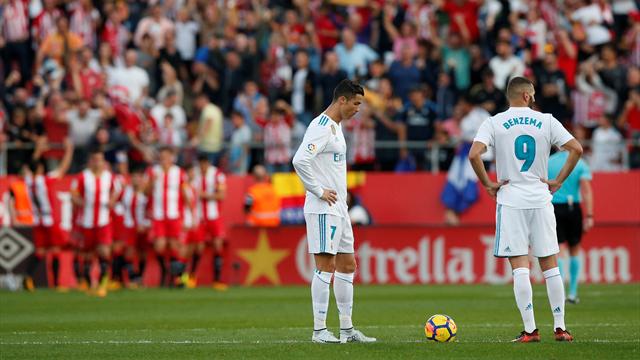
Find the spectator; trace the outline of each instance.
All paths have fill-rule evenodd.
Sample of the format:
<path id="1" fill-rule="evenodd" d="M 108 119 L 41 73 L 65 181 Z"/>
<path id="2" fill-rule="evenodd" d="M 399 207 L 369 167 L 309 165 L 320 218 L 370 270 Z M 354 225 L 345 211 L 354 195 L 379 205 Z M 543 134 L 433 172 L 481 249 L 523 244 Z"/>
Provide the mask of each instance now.
<path id="1" fill-rule="evenodd" d="M 148 73 L 142 68 L 136 65 L 138 55 L 135 50 L 129 49 L 125 54 L 124 66 L 116 69 L 113 73 L 110 79 L 110 83 L 114 86 L 120 86 L 126 88 L 130 101 L 137 106 L 140 106 L 147 95 L 149 91 L 149 86 L 150 82 Z"/>
<path id="2" fill-rule="evenodd" d="M 187 121 L 186 115 L 184 110 L 177 100 L 177 93 L 173 91 L 169 90 L 161 103 L 159 103 L 151 109 L 151 114 L 159 128 L 163 128 L 165 126 L 164 121 L 166 114 L 171 114 L 173 123 L 176 129 L 182 134 L 184 133 Z"/>
<path id="3" fill-rule="evenodd" d="M 412 59 L 417 53 L 417 44 L 416 29 L 414 24 L 410 22 L 404 21 L 401 26 L 399 32 L 393 22 L 395 15 L 395 6 L 389 3 L 385 8 L 383 19 L 384 21 L 383 26 L 393 42 L 393 53 L 396 60 L 404 60 L 406 55 Z M 403 52 L 407 52 L 408 54 L 403 54 Z"/>
<path id="4" fill-rule="evenodd" d="M 180 148 L 183 144 L 183 133 L 182 129 L 177 126 L 176 122 L 172 113 L 170 112 L 166 112 L 163 117 L 162 124 L 159 128 L 159 139 L 158 144 L 161 146 L 168 146 L 174 148 Z"/>
<path id="5" fill-rule="evenodd" d="M 69 31 L 69 24 L 66 17 L 61 16 L 56 19 L 56 26 L 55 31 L 51 32 L 43 41 L 38 50 L 36 61 L 36 67 L 40 68 L 46 58 L 51 59 L 56 62 L 58 66 L 67 67 L 74 58 L 75 52 L 79 50 L 82 46 L 82 39 L 76 34 Z"/>
<path id="6" fill-rule="evenodd" d="M 489 65 L 494 75 L 494 84 L 499 90 L 504 91 L 509 80 L 515 76 L 523 76 L 525 69 L 525 65 L 522 60 L 513 55 L 513 48 L 507 41 L 499 41 L 496 48 L 497 55 L 490 60 Z"/>
<path id="7" fill-rule="evenodd" d="M 175 93 L 176 97 L 176 104 L 182 105 L 184 101 L 184 91 L 182 83 L 177 76 L 176 69 L 171 66 L 168 62 L 162 62 L 160 65 L 161 73 L 161 77 L 163 85 L 159 90 L 156 97 L 157 97 L 158 101 L 162 101 L 171 93 Z"/>
<path id="8" fill-rule="evenodd" d="M 421 80 L 421 75 L 419 70 L 415 64 L 414 55 L 415 51 L 410 46 L 406 45 L 400 49 L 400 53 L 396 60 L 391 65 L 388 72 L 388 76 L 394 85 L 396 95 L 400 96 L 405 102 L 408 101 L 408 94 L 410 89 L 419 85 Z"/>
<path id="9" fill-rule="evenodd" d="M 375 140 L 376 136 L 375 131 L 376 124 L 373 118 L 372 109 L 368 106 L 362 106 L 357 115 L 345 124 L 350 136 L 350 161 L 352 165 L 352 170 L 357 171 L 370 171 L 374 170 L 375 160 Z"/>
<path id="10" fill-rule="evenodd" d="M 233 100 L 240 91 L 243 85 L 247 79 L 245 71 L 242 67 L 241 59 L 238 53 L 234 51 L 229 51 L 225 57 L 226 61 L 225 62 L 226 65 L 222 71 L 218 74 L 220 90 L 220 105 L 224 112 L 229 112 L 231 109 L 233 104 Z"/>
<path id="11" fill-rule="evenodd" d="M 14 61 L 16 66 L 20 69 L 20 81 L 21 85 L 25 85 L 27 81 L 31 79 L 31 61 L 29 37 L 29 22 L 28 3 L 23 0 L 10 0 L 4 5 L 3 18 L 1 32 L 1 37 L 6 42 L 2 51 L 2 59 L 5 65 L 5 71 L 9 72 Z"/>
<path id="12" fill-rule="evenodd" d="M 20 167 L 24 164 L 29 163 L 33 151 L 32 147 L 35 143 L 36 135 L 31 125 L 27 120 L 27 114 L 26 109 L 18 107 L 13 110 L 10 118 L 2 118 L 3 121 L 10 120 L 3 132 L 7 134 L 7 140 L 17 148 L 9 151 L 7 158 L 7 173 L 11 174 L 15 174 L 19 173 Z"/>
<path id="13" fill-rule="evenodd" d="M 230 143 L 229 158 L 230 166 L 229 171 L 234 174 L 239 175 L 244 175 L 247 173 L 251 159 L 249 149 L 252 137 L 251 136 L 251 130 L 245 123 L 244 117 L 242 113 L 235 111 L 231 112 L 231 121 L 234 128 L 231 135 Z"/>
<path id="14" fill-rule="evenodd" d="M 563 72 L 558 69 L 558 64 L 556 54 L 549 53 L 544 56 L 543 66 L 536 74 L 537 83 L 536 98 L 539 105 L 544 112 L 553 114 L 555 118 L 559 119 L 562 123 L 566 123 L 570 116 L 568 108 L 569 96 L 565 77 Z"/>
<path id="15" fill-rule="evenodd" d="M 325 54 L 324 66 L 323 66 L 319 81 L 323 108 L 326 108 L 332 102 L 333 96 L 333 91 L 339 82 L 343 80 L 348 76 L 346 72 L 340 68 L 339 58 L 335 52 L 330 51 Z"/>
<path id="16" fill-rule="evenodd" d="M 447 72 L 444 71 L 439 74 L 438 79 L 437 90 L 435 95 L 436 113 L 436 118 L 439 120 L 447 119 L 451 117 L 453 112 L 454 107 L 457 100 L 457 93 L 453 79 L 453 71 Z"/>
<path id="17" fill-rule="evenodd" d="M 70 66 L 71 86 L 75 92 L 77 97 L 90 101 L 93 99 L 96 92 L 102 90 L 105 84 L 105 76 L 97 71 L 91 68 L 92 61 L 94 61 L 93 54 L 90 48 L 86 47 L 79 52 L 77 61 L 73 62 L 73 66 Z"/>
<path id="18" fill-rule="evenodd" d="M 360 77 L 365 77 L 369 63 L 377 59 L 378 55 L 368 45 L 356 43 L 356 37 L 354 33 L 351 29 L 345 28 L 342 32 L 342 42 L 337 45 L 334 49 L 340 62 L 340 68 L 346 72 L 349 78 Z"/>
<path id="19" fill-rule="evenodd" d="M 482 73 L 482 82 L 476 85 L 471 89 L 470 94 L 474 103 L 478 104 L 493 116 L 505 110 L 507 106 L 507 101 L 505 95 L 495 87 L 494 76 L 492 70 L 488 68 Z"/>
<path id="20" fill-rule="evenodd" d="M 109 46 L 112 54 L 117 58 L 123 57 L 126 48 L 126 44 L 130 41 L 131 34 L 124 24 L 122 24 L 123 20 L 121 13 L 116 9 L 112 9 L 108 14 L 108 18 L 104 25 L 101 35 L 101 46 L 105 44 Z"/>
<path id="21" fill-rule="evenodd" d="M 597 124 L 600 118 L 607 112 L 614 112 L 617 106 L 617 94 L 613 90 L 606 87 L 603 83 L 592 62 L 588 61 L 580 65 L 580 72 L 576 78 L 576 90 L 573 95 L 574 113 L 574 122 L 588 128 L 594 128 Z"/>
<path id="22" fill-rule="evenodd" d="M 590 161 L 591 169 L 595 172 L 613 172 L 621 170 L 621 143 L 622 137 L 618 131 L 612 126 L 612 122 L 609 116 L 605 115 L 600 118 L 599 127 L 594 130 L 592 142 L 592 152 Z"/>
<path id="23" fill-rule="evenodd" d="M 442 48 L 442 58 L 444 71 L 453 71 L 455 78 L 455 82 L 456 88 L 460 91 L 466 90 L 470 85 L 470 64 L 471 60 L 469 52 L 466 48 L 463 47 L 462 39 L 458 33 L 450 33 L 448 44 Z"/>
<path id="24" fill-rule="evenodd" d="M 609 8 L 606 13 L 596 2 L 591 3 L 590 1 L 579 0 L 577 1 L 578 7 L 571 15 L 571 20 L 578 22 L 585 28 L 587 45 L 596 46 L 605 44 L 611 41 L 611 33 L 606 26 L 611 25 L 613 21 L 612 15 Z"/>
<path id="25" fill-rule="evenodd" d="M 96 31 L 100 20 L 100 15 L 97 9 L 93 5 L 91 0 L 77 0 L 68 5 L 71 13 L 70 20 L 70 31 L 77 34 L 82 38 L 82 45 L 88 47 L 94 51 L 97 47 Z"/>
<path id="26" fill-rule="evenodd" d="M 199 25 L 196 21 L 192 20 L 189 13 L 191 9 L 186 6 L 180 9 L 177 14 L 177 20 L 175 26 L 177 47 L 180 54 L 181 59 L 185 64 L 186 68 L 190 68 L 190 64 L 195 55 L 196 49 L 196 38 L 200 29 Z"/>
<path id="27" fill-rule="evenodd" d="M 450 29 L 451 33 L 460 35 L 462 38 L 465 44 L 473 43 L 479 38 L 478 19 L 478 10 L 480 6 L 480 1 L 472 0 L 454 0 L 452 1 L 445 1 L 443 5 L 440 5 L 442 9 L 448 16 L 450 23 Z M 439 0 L 437 3 L 441 3 Z"/>
<path id="28" fill-rule="evenodd" d="M 236 96 L 233 106 L 234 111 L 236 111 L 242 114 L 245 120 L 245 122 L 251 129 L 256 130 L 258 125 L 256 119 L 257 112 L 259 103 L 264 102 L 265 98 L 258 90 L 257 84 L 253 81 L 247 81 L 244 85 L 244 90 Z"/>
<path id="29" fill-rule="evenodd" d="M 209 158 L 210 163 L 217 167 L 218 161 L 223 144 L 223 117 L 221 109 L 210 101 L 206 94 L 201 93 L 196 96 L 194 104 L 196 109 L 199 113 L 198 136 L 193 141 L 193 145 L 198 145 L 198 149 L 201 153 L 205 153 Z"/>
<path id="30" fill-rule="evenodd" d="M 277 107 L 272 110 L 270 120 L 266 125 L 264 131 L 265 159 L 265 165 L 268 172 L 272 174 L 278 172 L 289 172 L 291 159 L 291 144 L 292 136 L 291 129 L 286 122 L 286 110 L 280 107 Z"/>
<path id="31" fill-rule="evenodd" d="M 410 101 L 405 107 L 399 118 L 406 127 L 407 140 L 411 142 L 423 143 L 425 147 L 412 147 L 410 150 L 411 156 L 415 158 L 418 170 L 429 170 L 426 154 L 428 142 L 433 139 L 436 117 L 434 104 L 427 99 L 424 93 L 425 89 L 418 87 L 411 90 L 409 94 Z"/>
<path id="32" fill-rule="evenodd" d="M 596 63 L 596 67 L 604 85 L 616 92 L 617 96 L 623 101 L 619 101 L 615 111 L 617 113 L 621 110 L 625 96 L 628 90 L 626 86 L 627 76 L 627 72 L 626 67 L 619 63 L 617 51 L 613 45 L 605 45 L 601 51 L 601 57 L 602 61 Z"/>
<path id="33" fill-rule="evenodd" d="M 142 38 L 144 34 L 150 34 L 154 47 L 159 50 L 163 48 L 165 44 L 166 34 L 170 32 L 174 32 L 175 28 L 173 22 L 167 18 L 163 16 L 161 7 L 159 3 L 150 6 L 149 15 L 142 19 L 137 26 L 134 37 L 134 42 L 137 47 L 141 46 L 142 42 Z"/>
<path id="34" fill-rule="evenodd" d="M 48 36 L 56 31 L 57 18 L 58 19 L 64 16 L 61 10 L 57 8 L 57 0 L 43 0 L 40 5 L 39 9 L 35 8 L 29 10 L 31 16 L 32 15 L 39 10 L 39 13 L 33 17 L 31 26 L 33 26 L 31 30 L 35 48 L 39 47 L 40 45 Z"/>
<path id="35" fill-rule="evenodd" d="M 309 67 L 309 55 L 304 51 L 298 51 L 295 58 L 296 62 L 296 70 L 293 76 L 291 91 L 291 105 L 298 121 L 307 126 L 310 124 L 313 119 L 314 96 L 316 85 L 316 75 Z"/>

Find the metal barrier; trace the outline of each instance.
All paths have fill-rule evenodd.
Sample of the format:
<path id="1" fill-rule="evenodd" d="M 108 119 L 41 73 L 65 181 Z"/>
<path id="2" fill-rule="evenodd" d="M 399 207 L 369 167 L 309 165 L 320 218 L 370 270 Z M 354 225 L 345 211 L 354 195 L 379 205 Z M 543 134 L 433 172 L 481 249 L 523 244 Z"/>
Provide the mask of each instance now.
<path id="1" fill-rule="evenodd" d="M 423 141 L 376 141 L 374 147 L 377 149 L 399 150 L 404 148 L 412 151 L 424 149 L 425 153 L 425 159 L 428 159 L 430 172 L 436 173 L 440 172 L 438 155 L 441 149 L 451 149 L 455 150 L 459 144 L 453 142 L 446 144 L 430 143 Z M 0 176 L 7 175 L 7 161 L 12 150 L 25 150 L 34 149 L 35 144 L 0 143 Z M 629 147 L 640 147 L 640 138 L 635 139 L 626 139 L 622 142 L 618 144 L 620 148 L 622 167 L 623 171 L 630 169 L 630 160 Z M 251 150 L 258 150 L 266 148 L 263 142 L 253 142 L 249 144 Z M 62 144 L 49 144 L 49 149 L 63 149 Z M 189 146 L 184 146 L 179 149 L 192 151 L 196 148 Z M 583 146 L 592 146 L 592 140 L 582 142 Z M 224 142 L 224 149 L 230 149 L 230 142 Z M 110 150 L 116 145 L 108 145 L 105 150 Z"/>

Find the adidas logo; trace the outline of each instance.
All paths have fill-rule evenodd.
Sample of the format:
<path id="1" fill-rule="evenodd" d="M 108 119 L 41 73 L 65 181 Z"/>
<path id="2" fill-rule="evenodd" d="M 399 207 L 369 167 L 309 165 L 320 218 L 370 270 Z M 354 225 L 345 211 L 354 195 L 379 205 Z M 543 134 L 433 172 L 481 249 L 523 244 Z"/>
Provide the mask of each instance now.
<path id="1" fill-rule="evenodd" d="M 503 250 L 506 252 L 510 252 L 511 251 L 509 246 L 508 246 Z"/>
<path id="2" fill-rule="evenodd" d="M 525 309 L 526 311 L 534 309 L 533 308 L 532 303 L 529 303 Z"/>
<path id="3" fill-rule="evenodd" d="M 553 311 L 553 313 L 560 313 L 561 311 L 560 307 L 556 307 Z"/>

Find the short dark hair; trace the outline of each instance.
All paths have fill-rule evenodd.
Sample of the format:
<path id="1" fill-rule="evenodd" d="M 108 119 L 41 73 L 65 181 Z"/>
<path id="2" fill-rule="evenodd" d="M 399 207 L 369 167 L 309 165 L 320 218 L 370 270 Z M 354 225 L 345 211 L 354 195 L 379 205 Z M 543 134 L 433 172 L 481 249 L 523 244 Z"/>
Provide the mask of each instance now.
<path id="1" fill-rule="evenodd" d="M 198 163 L 199 162 L 201 162 L 205 161 L 209 162 L 209 158 L 207 154 L 203 152 L 200 152 L 197 156 Z"/>
<path id="2" fill-rule="evenodd" d="M 175 152 L 174 148 L 172 146 L 166 145 L 164 145 L 159 148 L 159 152 L 171 152 L 169 153 L 174 154 Z"/>
<path id="3" fill-rule="evenodd" d="M 508 84 L 506 93 L 508 98 L 511 99 L 517 98 L 522 93 L 524 89 L 529 87 L 533 88 L 534 85 L 532 81 L 524 77 L 517 76 L 511 79 Z"/>
<path id="4" fill-rule="evenodd" d="M 364 91 L 363 87 L 356 82 L 348 79 L 344 79 L 338 84 L 334 90 L 333 97 L 333 102 L 344 96 L 348 101 L 354 97 L 358 94 L 364 96 Z"/>

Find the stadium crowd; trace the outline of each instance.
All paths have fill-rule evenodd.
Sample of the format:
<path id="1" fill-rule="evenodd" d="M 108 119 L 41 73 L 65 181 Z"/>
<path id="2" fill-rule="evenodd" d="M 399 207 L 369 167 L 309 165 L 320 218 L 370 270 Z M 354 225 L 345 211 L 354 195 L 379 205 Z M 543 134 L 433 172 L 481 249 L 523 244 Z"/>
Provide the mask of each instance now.
<path id="1" fill-rule="evenodd" d="M 87 148 L 103 147 L 108 163 L 151 164 L 160 145 L 183 147 L 178 159 L 181 164 L 192 163 L 200 152 L 228 173 L 245 174 L 253 164 L 264 163 L 270 172 L 291 170 L 290 159 L 308 123 L 330 102 L 333 88 L 342 78 L 355 78 L 366 86 L 367 106 L 346 125 L 350 146 L 349 162 L 353 169 L 396 171 L 428 170 L 432 164 L 429 150 L 433 144 L 447 145 L 470 139 L 479 119 L 503 110 L 507 104 L 502 92 L 510 76 L 523 75 L 536 81 L 537 106 L 561 120 L 581 140 L 592 140 L 589 157 L 593 171 L 620 170 L 622 139 L 638 138 L 640 133 L 640 16 L 638 0 L 451 0 L 377 0 L 368 2 L 359 0 L 228 0 L 222 1 L 188 0 L 0 0 L 1 104 L 0 111 L 1 143 L 13 143 L 8 158 L 8 173 L 16 173 L 33 155 L 35 146 L 52 167 L 61 161 L 63 140 L 70 139 L 75 148 L 71 172 L 78 172 L 86 163 Z M 448 169 L 456 148 L 444 146 L 435 154 L 440 170 Z M 640 166 L 637 147 L 629 147 L 632 167 Z"/>

